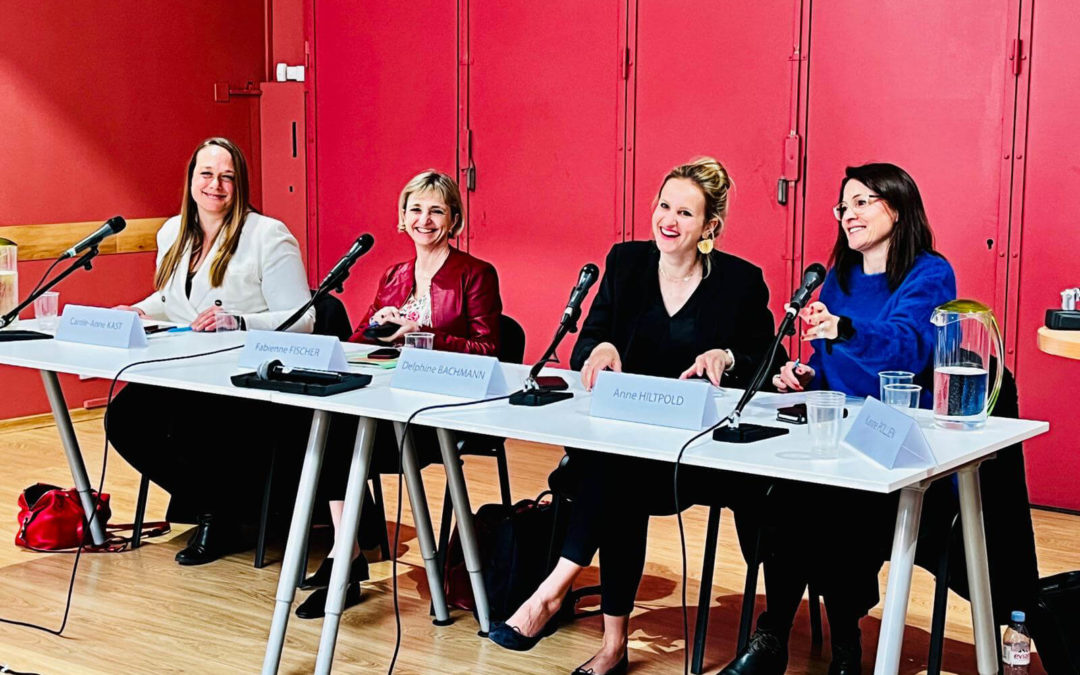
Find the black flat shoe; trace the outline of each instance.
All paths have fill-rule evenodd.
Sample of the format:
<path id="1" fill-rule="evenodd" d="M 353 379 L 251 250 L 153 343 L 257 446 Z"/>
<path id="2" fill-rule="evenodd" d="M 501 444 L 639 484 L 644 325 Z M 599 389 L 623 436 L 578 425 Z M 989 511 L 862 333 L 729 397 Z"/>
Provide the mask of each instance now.
<path id="1" fill-rule="evenodd" d="M 625 675 L 628 670 L 628 652 L 624 652 L 623 656 L 614 666 L 603 673 L 597 673 L 593 668 L 585 669 L 584 664 L 573 671 L 571 675 Z"/>
<path id="2" fill-rule="evenodd" d="M 198 526 L 185 548 L 178 552 L 174 558 L 179 565 L 199 565 L 211 562 L 229 554 L 249 549 L 249 543 L 243 534 L 242 528 L 234 524 L 215 522 L 213 515 L 200 515 L 198 519 Z"/>
<path id="3" fill-rule="evenodd" d="M 788 658 L 787 647 L 784 641 L 771 632 L 759 629 L 752 635 L 748 647 L 731 662 L 720 671 L 719 675 L 781 675 L 785 674 Z"/>
<path id="4" fill-rule="evenodd" d="M 832 660 L 828 671 L 829 675 L 862 675 L 861 662 L 862 652 L 860 639 L 853 642 L 832 642 Z"/>
<path id="5" fill-rule="evenodd" d="M 502 622 L 493 622 L 488 634 L 490 640 L 505 648 L 516 651 L 527 651 L 531 649 L 542 639 L 554 633 L 557 628 L 554 614 L 536 636 L 525 636 L 515 627 Z"/>
<path id="6" fill-rule="evenodd" d="M 326 588 L 329 584 L 334 558 L 329 557 L 324 559 L 315 573 L 303 580 L 299 586 L 300 590 L 308 590 L 318 588 Z M 348 581 L 352 583 L 365 581 L 369 579 L 368 563 L 364 556 L 360 556 L 352 561 Z"/>
<path id="7" fill-rule="evenodd" d="M 295 613 L 298 618 L 307 619 L 323 618 L 325 614 L 325 608 L 328 592 L 326 588 L 315 589 L 296 609 Z M 360 582 L 347 584 L 343 611 L 358 604 L 363 600 Z"/>

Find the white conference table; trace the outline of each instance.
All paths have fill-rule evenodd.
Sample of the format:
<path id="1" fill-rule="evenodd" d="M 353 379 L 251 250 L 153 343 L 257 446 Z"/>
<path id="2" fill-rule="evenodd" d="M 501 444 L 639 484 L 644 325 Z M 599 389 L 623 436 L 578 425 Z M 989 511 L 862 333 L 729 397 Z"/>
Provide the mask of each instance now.
<path id="1" fill-rule="evenodd" d="M 875 669 L 875 673 L 898 672 L 923 494 L 933 480 L 957 473 L 979 673 L 996 673 L 996 632 L 993 624 L 978 472 L 979 464 L 998 450 L 1048 431 L 1047 422 L 991 418 L 982 430 L 951 431 L 920 424 L 939 462 L 935 467 L 888 469 L 845 449 L 835 460 L 817 460 L 807 453 L 806 427 L 794 427 L 787 435 L 748 445 L 719 444 L 707 436 L 692 444 L 683 457 L 683 464 L 883 493 L 901 490 Z M 378 375 L 369 387 L 324 398 L 232 387 L 228 377 L 236 371 L 235 351 L 181 363 L 148 364 L 124 372 L 121 380 L 257 399 L 312 409 L 314 414 L 278 588 L 263 673 L 276 673 L 302 561 L 330 412 L 361 417 L 352 461 L 338 546 L 351 548 L 359 517 L 362 488 L 370 463 L 374 425 L 379 418 L 401 423 L 421 406 L 462 401 L 451 397 L 390 389 L 387 376 Z M 452 432 L 464 431 L 670 461 L 693 431 L 588 417 L 589 394 L 581 390 L 574 373 L 569 375 L 575 398 L 540 408 L 510 407 L 505 401 L 421 413 L 412 423 L 437 428 L 482 633 L 488 630 L 487 606 L 468 498 Z M 54 377 L 57 371 L 110 378 L 132 361 L 208 351 L 241 343 L 242 334 L 180 335 L 152 339 L 146 349 L 127 351 L 42 341 L 0 343 L 0 363 L 41 369 L 59 427 L 71 425 Z M 433 539 L 421 481 L 407 480 L 438 622 L 447 618 L 439 570 L 435 567 Z M 347 563 L 334 566 L 316 671 L 329 673 L 347 577 Z M 744 421 L 774 422 L 775 407 L 764 394 L 748 408 Z M 82 463 L 73 434 L 65 444 L 74 477 Z M 727 390 L 718 399 L 718 409 L 725 415 L 737 401 L 738 390 Z M 525 367 L 505 365 L 510 383 L 523 379 Z M 407 441 L 404 464 L 416 461 Z M 859 411 L 851 403 L 850 425 Z M 406 478 L 419 475 L 406 466 Z"/>

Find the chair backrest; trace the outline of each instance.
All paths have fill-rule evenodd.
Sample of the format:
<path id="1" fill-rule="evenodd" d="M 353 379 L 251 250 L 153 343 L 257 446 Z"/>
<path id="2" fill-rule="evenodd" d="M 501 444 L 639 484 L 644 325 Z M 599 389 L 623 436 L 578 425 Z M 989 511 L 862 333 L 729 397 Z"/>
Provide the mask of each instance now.
<path id="1" fill-rule="evenodd" d="M 500 361 L 519 364 L 523 362 L 525 347 L 525 334 L 523 329 L 517 321 L 507 315 L 500 315 L 500 346 L 498 357 Z"/>
<path id="2" fill-rule="evenodd" d="M 340 299 L 330 294 L 325 294 L 314 305 L 316 314 L 313 332 L 320 335 L 333 335 L 344 341 L 348 340 L 353 332 L 346 308 Z"/>

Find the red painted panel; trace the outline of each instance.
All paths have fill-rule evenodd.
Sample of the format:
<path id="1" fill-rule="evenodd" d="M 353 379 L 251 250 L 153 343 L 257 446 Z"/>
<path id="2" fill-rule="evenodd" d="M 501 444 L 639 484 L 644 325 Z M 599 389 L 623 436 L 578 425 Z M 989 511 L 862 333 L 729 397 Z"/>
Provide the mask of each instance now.
<path id="1" fill-rule="evenodd" d="M 607 249 L 621 238 L 616 220 L 616 204 L 621 198 L 621 177 L 618 173 L 616 92 L 621 78 L 619 4 L 616 0 L 589 2 L 554 0 L 542 3 L 469 3 L 470 64 L 468 83 L 469 125 L 473 133 L 473 157 L 477 171 L 476 190 L 469 198 L 469 251 L 499 268 L 505 312 L 522 323 L 528 336 L 526 360 L 539 358 L 555 328 L 582 265 L 590 260 L 602 265 Z M 571 341 L 560 352 L 569 355 Z"/>
<path id="2" fill-rule="evenodd" d="M 1008 187 L 1002 150 L 1003 130 L 1012 126 L 1012 109 L 1006 105 L 1005 65 L 1010 44 L 1007 35 L 1010 11 L 1015 12 L 1016 0 L 958 0 L 954 2 L 923 0 L 901 3 L 870 3 L 854 0 L 814 3 L 810 48 L 805 191 L 805 260 L 826 260 L 838 227 L 831 213 L 845 166 L 877 161 L 892 162 L 906 169 L 920 187 L 939 250 L 949 259 L 957 273 L 959 294 L 995 303 L 996 273 L 996 243 L 989 249 L 986 240 L 999 240 L 999 196 Z"/>
<path id="3" fill-rule="evenodd" d="M 299 82 L 263 83 L 261 87 L 261 151 L 263 182 L 263 213 L 283 221 L 300 243 L 302 259 L 307 260 L 307 167 L 305 133 L 306 128 L 304 84 Z M 315 275 L 313 270 L 309 270 L 309 284 Z"/>
<path id="4" fill-rule="evenodd" d="M 1075 116 L 1080 100 L 1076 87 L 1062 84 L 1076 81 L 1075 60 L 1071 46 L 1080 27 L 1080 8 L 1074 2 L 1035 3 L 1030 60 L 1030 93 L 1026 158 L 1018 156 L 1018 164 L 1026 161 L 1017 333 L 1017 375 L 1022 415 L 1051 421 L 1051 433 L 1025 444 L 1031 498 L 1034 503 L 1080 510 L 1080 419 L 1075 410 L 1075 384 L 1080 375 L 1080 363 L 1038 351 L 1035 332 L 1043 323 L 1046 309 L 1060 306 L 1059 290 L 1080 285 L 1076 260 L 1080 245 L 1080 230 L 1073 215 L 1080 211 L 1080 160 L 1074 150 L 1080 142 Z"/>
<path id="5" fill-rule="evenodd" d="M 776 203 L 777 181 L 782 174 L 784 142 L 788 134 L 790 104 L 789 77 L 793 27 L 793 0 L 771 0 L 751 3 L 639 3 L 636 57 L 636 131 L 633 212 L 626 226 L 636 239 L 651 239 L 651 214 L 661 179 L 673 167 L 699 155 L 713 155 L 728 169 L 735 186 L 729 201 L 729 217 L 720 241 L 721 248 L 761 266 L 771 291 L 771 306 L 778 313 L 788 297 L 790 268 L 789 208 Z"/>
<path id="6" fill-rule="evenodd" d="M 377 240 L 372 252 L 359 261 L 346 285 L 344 297 L 352 318 L 372 299 L 379 275 L 393 262 L 413 257 L 414 250 L 406 235 L 397 233 L 397 199 L 403 185 L 414 175 L 430 167 L 455 173 L 456 123 L 456 2 L 409 3 L 386 0 L 364 3 L 361 9 L 351 0 L 316 0 L 314 14 L 316 66 L 317 182 L 319 276 L 324 275 L 347 250 L 360 233 L 371 232 Z"/>

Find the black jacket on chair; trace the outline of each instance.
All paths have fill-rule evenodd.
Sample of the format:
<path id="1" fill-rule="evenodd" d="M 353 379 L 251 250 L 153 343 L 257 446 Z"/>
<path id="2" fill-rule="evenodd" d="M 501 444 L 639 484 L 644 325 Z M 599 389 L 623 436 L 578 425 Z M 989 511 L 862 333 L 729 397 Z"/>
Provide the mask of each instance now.
<path id="1" fill-rule="evenodd" d="M 692 365 L 694 357 L 711 349 L 730 349 L 735 357 L 735 366 L 724 377 L 723 384 L 739 387 L 745 386 L 764 357 L 774 335 L 774 319 L 768 308 L 768 291 L 761 269 L 736 256 L 715 250 L 710 255 L 710 272 L 702 281 L 699 289 L 709 301 L 698 303 L 696 348 L 685 367 Z M 655 283 L 660 253 L 653 241 L 633 241 L 614 245 L 607 256 L 602 280 L 571 357 L 571 369 L 580 370 L 593 349 L 603 341 L 614 344 L 624 362 L 631 349 L 644 309 L 647 284 Z M 774 362 L 786 361 L 786 352 L 781 347 Z"/>

